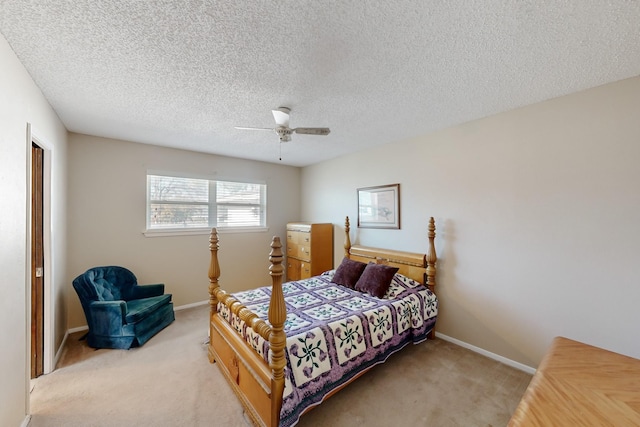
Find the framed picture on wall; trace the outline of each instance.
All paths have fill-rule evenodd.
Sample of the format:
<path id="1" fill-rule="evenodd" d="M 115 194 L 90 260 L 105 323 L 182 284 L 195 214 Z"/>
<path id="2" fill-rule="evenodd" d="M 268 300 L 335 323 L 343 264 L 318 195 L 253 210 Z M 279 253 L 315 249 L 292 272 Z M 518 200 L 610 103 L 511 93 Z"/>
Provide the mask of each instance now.
<path id="1" fill-rule="evenodd" d="M 358 227 L 363 228 L 379 228 L 400 229 L 400 196 L 399 192 L 400 184 L 392 184 L 388 185 L 362 188 L 357 189 L 358 209 Z"/>

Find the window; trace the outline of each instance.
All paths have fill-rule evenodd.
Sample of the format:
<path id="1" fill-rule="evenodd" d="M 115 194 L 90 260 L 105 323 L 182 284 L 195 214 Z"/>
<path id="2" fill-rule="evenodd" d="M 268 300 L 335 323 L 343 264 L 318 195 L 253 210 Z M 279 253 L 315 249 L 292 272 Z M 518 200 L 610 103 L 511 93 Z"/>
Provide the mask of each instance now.
<path id="1" fill-rule="evenodd" d="M 223 181 L 148 174 L 147 179 L 147 230 L 184 230 L 215 227 L 222 229 L 262 227 L 266 227 L 266 185 L 258 183 Z"/>

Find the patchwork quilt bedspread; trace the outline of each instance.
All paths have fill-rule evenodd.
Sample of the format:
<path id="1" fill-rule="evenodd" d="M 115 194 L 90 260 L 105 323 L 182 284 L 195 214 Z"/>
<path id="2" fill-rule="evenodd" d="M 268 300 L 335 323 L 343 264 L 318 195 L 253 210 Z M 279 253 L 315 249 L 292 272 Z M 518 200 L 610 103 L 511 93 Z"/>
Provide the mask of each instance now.
<path id="1" fill-rule="evenodd" d="M 285 427 L 294 426 L 306 408 L 319 404 L 328 393 L 350 380 L 361 371 L 384 361 L 392 354 L 410 343 L 416 344 L 424 341 L 436 322 L 438 304 L 436 296 L 421 284 L 399 274 L 395 275 L 388 291 L 382 299 L 331 282 L 335 269 L 312 278 L 283 284 L 287 313 L 284 329 L 287 336 L 286 352 L 285 385 L 280 424 Z M 248 327 L 223 304 L 218 304 L 218 311 L 265 360 L 270 360 L 269 343 Z M 266 287 L 233 294 L 236 298 L 263 319 L 268 321 L 268 311 L 271 288 Z"/>

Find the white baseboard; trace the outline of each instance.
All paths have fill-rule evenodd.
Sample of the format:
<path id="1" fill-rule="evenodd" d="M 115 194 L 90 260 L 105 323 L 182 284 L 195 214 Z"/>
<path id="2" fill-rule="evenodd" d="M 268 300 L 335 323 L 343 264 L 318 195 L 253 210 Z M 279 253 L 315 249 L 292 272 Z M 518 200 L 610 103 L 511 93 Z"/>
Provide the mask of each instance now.
<path id="1" fill-rule="evenodd" d="M 84 326 L 77 327 L 68 329 L 67 331 L 67 335 L 70 334 L 77 332 L 88 330 L 88 325 L 84 325 Z M 65 338 L 66 340 L 66 335 Z"/>
<path id="2" fill-rule="evenodd" d="M 198 302 L 180 306 L 174 307 L 174 311 L 178 311 L 186 309 L 193 308 L 209 304 L 209 300 L 206 300 Z"/>
<path id="3" fill-rule="evenodd" d="M 489 358 L 497 361 L 506 365 L 525 372 L 533 375 L 535 373 L 536 369 L 512 360 L 499 355 L 488 351 L 465 342 L 448 336 L 443 334 L 436 331 L 436 337 L 452 343 L 482 355 Z"/>
<path id="4" fill-rule="evenodd" d="M 70 332 L 66 331 L 62 341 L 56 352 L 53 363 L 52 372 L 55 371 L 58 362 L 61 356 Z"/>
<path id="5" fill-rule="evenodd" d="M 62 341 L 56 352 L 53 363 L 52 372 L 57 368 L 57 364 L 60 359 L 67 340 L 70 334 L 77 332 L 86 331 L 88 330 L 88 326 L 87 325 L 78 327 L 74 328 L 71 328 L 66 331 Z"/>
<path id="6" fill-rule="evenodd" d="M 193 308 L 209 304 L 209 300 L 205 300 L 199 302 L 178 306 L 174 307 L 174 311 L 178 311 L 186 309 Z M 61 349 L 67 337 L 67 335 L 77 332 L 84 331 L 88 330 L 88 325 L 84 325 L 82 326 L 68 329 L 63 340 L 63 344 L 60 347 Z"/>
<path id="7" fill-rule="evenodd" d="M 31 417 L 31 415 L 26 415 L 25 419 L 23 421 L 20 425 L 20 427 L 27 427 L 29 425 Z"/>

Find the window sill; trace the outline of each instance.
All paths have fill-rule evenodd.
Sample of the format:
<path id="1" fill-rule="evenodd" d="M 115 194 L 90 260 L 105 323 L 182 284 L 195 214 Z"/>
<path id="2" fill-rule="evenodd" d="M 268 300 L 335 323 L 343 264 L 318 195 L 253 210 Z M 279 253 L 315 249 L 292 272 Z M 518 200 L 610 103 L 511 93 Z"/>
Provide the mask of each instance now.
<path id="1" fill-rule="evenodd" d="M 196 229 L 163 229 L 145 230 L 141 233 L 147 238 L 160 237 L 187 236 L 198 235 L 210 235 L 212 228 L 198 228 Z M 235 227 L 233 228 L 217 228 L 218 234 L 247 233 L 267 232 L 270 228 L 266 227 L 245 227 L 241 228 Z"/>

